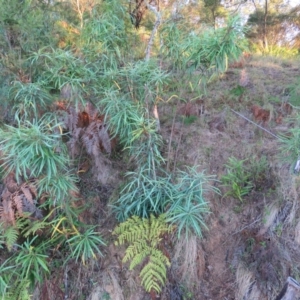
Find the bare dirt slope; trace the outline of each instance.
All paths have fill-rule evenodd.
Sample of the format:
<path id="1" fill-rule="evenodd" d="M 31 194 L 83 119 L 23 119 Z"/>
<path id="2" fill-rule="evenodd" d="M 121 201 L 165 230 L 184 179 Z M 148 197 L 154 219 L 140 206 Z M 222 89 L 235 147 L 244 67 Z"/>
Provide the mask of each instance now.
<path id="1" fill-rule="evenodd" d="M 244 196 L 242 202 L 226 194 L 228 187 L 222 187 L 222 183 L 215 183 L 222 190 L 222 196 L 210 198 L 212 213 L 207 220 L 209 229 L 201 243 L 204 266 L 197 266 L 201 271 L 194 294 L 189 299 L 275 299 L 289 275 L 299 280 L 300 257 L 299 230 L 300 226 L 298 198 L 299 178 L 291 172 L 292 164 L 284 163 L 279 148 L 280 142 L 278 137 L 295 124 L 289 119 L 300 113 L 289 104 L 289 88 L 300 73 L 300 64 L 273 60 L 253 59 L 240 69 L 229 69 L 220 81 L 211 84 L 207 95 L 194 102 L 193 107 L 186 105 L 181 106 L 177 112 L 182 115 L 183 122 L 176 120 L 174 126 L 173 157 L 178 165 L 199 165 L 199 169 L 205 169 L 208 174 L 215 174 L 220 181 L 226 172 L 226 165 L 230 156 L 245 161 L 245 166 L 253 167 L 261 174 L 256 178 L 250 193 Z M 267 129 L 269 133 L 252 124 L 250 120 Z M 165 133 L 166 139 L 170 136 L 172 127 L 169 123 L 169 131 Z M 190 117 L 194 114 L 198 119 Z M 195 120 L 188 125 L 189 121 Z"/>

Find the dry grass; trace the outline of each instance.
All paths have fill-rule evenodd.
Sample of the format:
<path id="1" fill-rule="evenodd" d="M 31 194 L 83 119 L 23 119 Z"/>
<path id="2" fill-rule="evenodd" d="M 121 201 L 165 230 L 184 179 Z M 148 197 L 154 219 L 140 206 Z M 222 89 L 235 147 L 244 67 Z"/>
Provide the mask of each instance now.
<path id="1" fill-rule="evenodd" d="M 276 205 L 272 204 L 271 205 L 266 207 L 265 210 L 265 215 L 263 221 L 263 225 L 258 234 L 260 235 L 264 235 L 269 229 L 273 224 L 275 220 L 277 215 L 278 215 L 279 209 Z"/>
<path id="2" fill-rule="evenodd" d="M 300 244 L 300 219 L 297 224 L 297 226 L 296 224 L 294 231 L 295 229 L 295 241 L 299 246 Z"/>
<path id="3" fill-rule="evenodd" d="M 236 285 L 237 285 L 235 297 L 236 300 L 263 300 L 264 298 L 262 294 L 260 292 L 257 286 L 254 274 L 248 270 L 241 264 L 239 264 L 236 273 Z"/>
<path id="4" fill-rule="evenodd" d="M 195 236 L 191 236 L 187 239 L 182 237 L 178 241 L 175 246 L 175 253 L 173 257 L 175 272 L 179 281 L 183 283 L 189 288 L 198 283 L 201 278 L 204 272 L 205 264 L 204 252 L 201 247 L 199 243 L 199 239 Z"/>

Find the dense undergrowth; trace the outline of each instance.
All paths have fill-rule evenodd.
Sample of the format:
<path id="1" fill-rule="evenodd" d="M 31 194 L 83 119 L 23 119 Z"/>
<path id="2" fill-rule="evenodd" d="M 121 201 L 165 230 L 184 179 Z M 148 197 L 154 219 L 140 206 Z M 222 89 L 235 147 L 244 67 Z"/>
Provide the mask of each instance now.
<path id="1" fill-rule="evenodd" d="M 225 26 L 214 30 L 209 28 L 201 29 L 186 22 L 185 18 L 175 19 L 166 14 L 157 33 L 154 18 L 158 18 L 154 12 L 147 22 L 155 39 L 144 42 L 141 35 L 132 26 L 124 3 L 95 1 L 93 6 L 79 6 L 75 10 L 71 3 L 64 2 L 14 1 L 9 3 L 0 0 L 1 10 L 1 77 L 1 111 L 0 146 L 1 160 L 0 245 L 0 293 L 3 299 L 31 299 L 36 291 L 41 290 L 40 299 L 59 299 L 66 296 L 76 300 L 81 291 L 71 294 L 67 280 L 54 275 L 59 268 L 67 279 L 69 266 L 88 267 L 103 258 L 114 238 L 118 245 L 129 244 L 121 261 L 130 263 L 129 270 L 139 268 L 140 283 L 153 300 L 161 292 L 167 281 L 167 273 L 173 261 L 170 253 L 174 243 L 196 244 L 203 237 L 210 211 L 209 197 L 218 197 L 225 184 L 224 197 L 232 196 L 242 204 L 245 198 L 253 190 L 261 188 L 268 169 L 263 157 L 257 165 L 253 160 L 245 168 L 243 160 L 231 158 L 226 166 L 227 173 L 217 182 L 216 174 L 207 172 L 200 164 L 180 165 L 177 153 L 172 152 L 175 118 L 167 141 L 159 114 L 160 107 L 173 106 L 174 115 L 181 111 L 186 125 L 192 124 L 201 112 L 194 105 L 204 93 L 207 84 L 212 84 L 226 72 L 230 63 L 245 62 L 242 57 L 247 48 L 240 19 L 236 16 L 229 17 Z M 91 176 L 102 186 L 113 185 L 109 206 L 109 218 L 117 219 L 114 231 L 102 222 L 97 222 L 86 216 L 86 212 L 95 204 L 83 196 L 81 171 L 85 161 L 91 164 Z M 292 163 L 298 163 L 298 130 L 290 129 L 288 138 L 283 138 L 283 150 L 293 157 Z M 297 85 L 290 87 L 291 105 L 297 107 Z M 117 163 L 122 164 L 123 176 L 117 175 L 113 167 Z M 231 98 L 247 97 L 242 88 L 240 94 L 232 93 Z M 245 88 L 248 83 L 243 80 L 236 86 Z M 184 100 L 187 94 L 193 95 L 193 100 Z M 145 48 L 151 56 L 143 55 Z M 187 267 L 194 265 L 192 260 Z"/>

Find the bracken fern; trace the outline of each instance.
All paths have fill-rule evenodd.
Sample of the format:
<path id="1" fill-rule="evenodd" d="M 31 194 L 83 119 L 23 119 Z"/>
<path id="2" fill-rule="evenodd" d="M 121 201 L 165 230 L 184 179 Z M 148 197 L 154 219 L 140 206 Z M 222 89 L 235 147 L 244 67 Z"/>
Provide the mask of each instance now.
<path id="1" fill-rule="evenodd" d="M 162 236 L 169 233 L 173 230 L 172 226 L 167 225 L 165 215 L 159 215 L 156 219 L 152 214 L 149 219 L 142 219 L 136 216 L 134 216 L 126 221 L 117 226 L 113 232 L 113 234 L 118 236 L 115 245 L 121 245 L 125 243 L 131 244 L 127 247 L 123 261 L 124 263 L 131 260 L 129 269 L 131 270 L 145 261 L 148 261 L 143 267 L 140 273 L 141 281 L 142 285 L 147 292 L 153 292 L 160 293 L 162 284 L 164 285 L 166 278 L 166 266 L 170 266 L 169 258 L 158 248 L 161 246 Z"/>

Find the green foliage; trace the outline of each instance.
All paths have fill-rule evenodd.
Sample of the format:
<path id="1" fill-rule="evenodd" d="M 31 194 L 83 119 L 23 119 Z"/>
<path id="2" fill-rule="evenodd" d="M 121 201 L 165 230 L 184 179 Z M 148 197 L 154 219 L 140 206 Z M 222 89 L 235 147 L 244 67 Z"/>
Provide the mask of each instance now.
<path id="1" fill-rule="evenodd" d="M 117 138 L 130 157 L 128 179 L 114 205 L 114 210 L 119 220 L 129 219 L 115 230 L 120 243 L 131 242 L 123 261 L 131 261 L 130 269 L 143 265 L 140 275 L 145 290 L 159 293 L 166 280 L 166 268 L 170 263 L 168 257 L 161 251 L 163 235 L 171 232 L 172 227 L 166 223 L 165 216 L 153 217 L 166 213 L 168 220 L 178 227 L 178 236 L 195 234 L 201 237 L 209 207 L 205 198 L 208 191 L 218 191 L 210 185 L 211 178 L 193 169 L 172 175 L 164 172 L 163 141 L 159 131 L 159 122 L 153 115 L 152 110 L 164 97 L 164 89 L 171 80 L 181 84 L 185 88 L 187 82 L 197 90 L 200 78 L 194 79 L 194 70 L 200 71 L 201 80 L 226 70 L 228 62 L 239 57 L 244 48 L 243 29 L 238 19 L 231 19 L 226 27 L 205 32 L 201 29 L 191 30 L 186 21 L 168 20 L 158 29 L 162 43 L 153 42 L 160 55 L 152 51 L 152 59 L 142 60 L 140 52 L 148 42 L 142 43 L 141 35 L 130 25 L 130 17 L 123 1 L 96 1 L 91 8 L 82 0 L 81 7 L 74 5 L 75 1 L 0 1 L 0 66 L 1 71 L 0 80 L 1 109 L 12 112 L 0 117 L 2 122 L 10 124 L 0 129 L 0 147 L 3 171 L 14 173 L 19 181 L 33 180 L 38 192 L 32 201 L 37 208 L 43 200 L 43 208 L 49 212 L 48 216 L 37 220 L 24 215 L 13 224 L 3 227 L 0 246 L 6 245 L 9 250 L 16 249 L 14 257 L 3 268 L 5 275 L 0 274 L 0 289 L 6 293 L 7 299 L 28 299 L 30 290 L 29 284 L 40 283 L 51 271 L 48 257 L 52 248 L 59 249 L 66 262 L 71 258 L 84 264 L 90 259 L 102 254 L 100 247 L 106 244 L 94 227 L 81 224 L 78 220 L 80 211 L 71 206 L 75 196 L 77 178 L 74 174 L 65 144 L 62 140 L 62 126 L 54 116 L 45 113 L 54 110 L 57 101 L 63 101 L 66 107 L 83 108 L 87 100 L 98 108 L 98 116 L 105 114 L 105 121 L 112 135 Z M 207 6 L 218 17 L 224 16 L 219 0 L 216 8 L 211 1 L 206 1 Z M 20 272 L 10 272 L 10 263 L 18 268 Z M 170 67 L 180 73 L 169 74 Z M 132 215 L 149 218 L 141 219 Z M 16 120 L 10 119 L 14 113 Z"/>
<path id="2" fill-rule="evenodd" d="M 204 70 L 205 74 L 224 73 L 228 67 L 228 63 L 238 59 L 246 48 L 246 42 L 243 38 L 244 28 L 239 17 L 235 17 L 228 20 L 227 26 L 223 28 L 219 28 L 215 30 L 208 30 L 197 36 L 192 36 L 195 40 L 190 51 L 191 53 L 188 59 L 188 64 L 195 69 L 199 68 Z"/>
<path id="3" fill-rule="evenodd" d="M 289 128 L 286 134 L 285 135 L 281 135 L 279 140 L 280 142 L 280 158 L 285 161 L 290 163 L 292 166 L 296 168 L 294 171 L 299 173 L 299 168 L 297 165 L 297 161 L 299 160 L 300 156 L 300 129 L 299 131 L 300 118 L 298 114 L 294 120 L 295 124 L 293 127 Z"/>
<path id="4" fill-rule="evenodd" d="M 41 85 L 44 89 L 44 93 L 50 89 L 54 91 L 61 92 L 61 96 L 65 99 L 74 101 L 77 105 L 78 102 L 84 102 L 84 95 L 87 91 L 86 88 L 86 84 L 92 82 L 96 79 L 96 74 L 92 67 L 87 64 L 81 59 L 75 55 L 72 51 L 63 50 L 54 48 L 45 47 L 31 54 L 31 56 L 27 59 L 37 85 Z"/>
<path id="5" fill-rule="evenodd" d="M 166 223 L 165 215 L 161 215 L 155 218 L 152 214 L 149 219 L 142 219 L 136 216 L 134 216 L 126 221 L 117 226 L 113 232 L 113 234 L 118 236 L 116 243 L 116 245 L 123 245 L 125 242 L 130 244 L 126 250 L 123 262 L 131 261 L 129 269 L 131 270 L 142 263 L 147 259 L 147 263 L 143 267 L 140 272 L 141 282 L 147 292 L 155 291 L 160 294 L 161 286 L 165 284 L 166 276 L 166 266 L 170 266 L 170 261 L 159 248 L 162 240 L 162 236 L 165 234 L 171 233 L 173 227 Z"/>
<path id="6" fill-rule="evenodd" d="M 49 107 L 52 101 L 52 97 L 48 91 L 37 83 L 23 83 L 19 81 L 15 81 L 9 91 L 10 96 L 13 100 L 14 105 L 13 110 L 16 116 L 20 116 L 26 120 L 33 118 L 37 119 L 41 115 L 41 111 L 46 111 L 47 107 Z"/>
<path id="7" fill-rule="evenodd" d="M 195 234 L 202 238 L 202 228 L 206 228 L 204 218 L 209 212 L 209 205 L 204 196 L 209 192 L 219 192 L 210 183 L 214 178 L 206 175 L 202 172 L 197 172 L 195 167 L 190 168 L 186 171 L 178 171 L 176 178 L 176 183 L 173 182 L 171 175 L 157 176 L 155 179 L 146 175 L 134 173 L 129 174 L 131 179 L 126 185 L 120 193 L 120 197 L 113 206 L 113 210 L 117 214 L 117 218 L 122 221 L 133 215 L 137 215 L 141 217 L 146 218 L 153 214 L 159 215 L 166 212 L 168 221 L 178 226 L 178 238 L 183 232 L 187 237 L 191 234 Z"/>
<path id="8" fill-rule="evenodd" d="M 298 37 L 297 34 L 291 36 L 291 32 L 299 30 L 299 7 L 291 7 L 288 2 L 282 3 L 284 2 L 280 0 L 278 1 L 267 1 L 267 8 L 264 3 L 256 8 L 256 9 L 249 17 L 247 23 L 249 30 L 246 35 L 250 40 L 254 51 L 270 55 L 284 57 L 291 57 L 297 55 L 297 41 Z M 265 37 L 267 43 L 264 44 Z"/>
<path id="9" fill-rule="evenodd" d="M 30 281 L 28 280 L 22 280 L 19 282 L 15 282 L 13 286 L 11 287 L 10 291 L 4 294 L 5 298 L 3 299 L 8 300 L 30 300 L 32 299 L 32 295 L 29 292 Z"/>
<path id="10" fill-rule="evenodd" d="M 171 194 L 173 193 L 173 189 L 168 177 L 164 177 L 156 176 L 156 178 L 150 177 L 146 174 L 134 172 L 126 174 L 130 176 L 128 182 L 120 192 L 120 197 L 112 206 L 118 220 L 123 221 L 132 216 L 135 215 L 145 218 L 149 217 L 151 213 L 158 215 L 163 213 L 167 204 L 169 203 Z"/>
<path id="11" fill-rule="evenodd" d="M 252 54 L 253 53 L 260 54 L 258 55 L 264 54 L 273 57 L 277 57 L 281 59 L 287 58 L 286 59 L 292 58 L 296 58 L 299 54 L 297 47 L 292 47 L 288 45 L 284 46 L 276 45 L 269 45 L 268 47 L 268 51 L 262 48 L 261 44 L 256 43 L 251 41 L 250 46 Z"/>
<path id="12" fill-rule="evenodd" d="M 223 5 L 222 6 L 221 0 L 204 0 L 204 4 L 205 12 L 207 12 L 206 17 L 205 15 L 204 22 L 205 22 L 214 27 L 216 27 L 217 19 L 223 18 L 227 17 L 228 13 L 228 12 Z"/>
<path id="13" fill-rule="evenodd" d="M 180 68 L 195 70 L 196 69 L 202 71 L 202 76 L 208 76 L 217 73 L 221 73 L 226 70 L 230 61 L 237 60 L 246 48 L 246 44 L 243 35 L 244 29 L 239 18 L 237 17 L 229 19 L 226 27 L 215 29 L 217 30 L 209 29 L 198 32 L 193 32 L 189 34 L 185 34 L 178 29 L 176 25 L 172 24 L 161 31 L 166 35 L 167 39 L 163 46 L 163 51 L 168 59 L 174 60 Z M 176 35 L 170 32 L 174 26 L 176 30 Z M 178 41 L 178 36 L 180 36 L 180 44 Z"/>
<path id="14" fill-rule="evenodd" d="M 252 185 L 255 190 L 262 190 L 264 187 L 269 185 L 270 179 L 270 169 L 268 161 L 266 156 L 262 156 L 258 159 L 257 157 L 251 157 L 249 160 L 249 166 L 247 169 L 250 175 L 250 180 Z"/>
<path id="15" fill-rule="evenodd" d="M 197 116 L 188 116 L 183 118 L 183 122 L 185 125 L 189 125 L 195 122 L 198 118 Z"/>
<path id="16" fill-rule="evenodd" d="M 78 187 L 76 185 L 77 181 L 78 183 L 78 178 L 71 170 L 67 171 L 63 169 L 58 171 L 54 177 L 49 177 L 45 174 L 40 177 L 38 182 L 38 186 L 40 194 L 44 193 L 48 193 L 50 199 L 52 199 L 54 203 L 62 203 L 66 201 L 66 200 L 70 198 L 70 192 L 76 193 L 78 191 Z"/>
<path id="17" fill-rule="evenodd" d="M 289 103 L 293 106 L 297 108 L 300 108 L 300 78 L 299 78 L 295 85 L 294 85 L 289 88 L 290 90 L 289 95 L 290 95 L 289 99 Z"/>
<path id="18" fill-rule="evenodd" d="M 15 223 L 14 225 L 6 226 L 5 227 L 3 223 L 1 223 L 1 229 L 2 237 L 1 237 L 3 244 L 4 242 L 7 248 L 9 252 L 10 251 L 11 251 L 13 247 L 16 243 L 19 236 L 20 230 L 23 229 L 24 223 L 23 221 L 22 223 L 22 218 L 18 218 Z"/>
<path id="19" fill-rule="evenodd" d="M 69 257 L 74 258 L 75 258 L 77 262 L 79 258 L 80 257 L 84 265 L 86 262 L 89 258 L 94 258 L 95 260 L 97 252 L 100 256 L 104 256 L 103 255 L 99 248 L 101 246 L 106 245 L 106 244 L 101 237 L 98 232 L 95 232 L 93 227 L 91 227 L 87 229 L 82 233 L 78 232 L 72 237 L 67 240 L 67 242 L 70 246 L 71 253 Z"/>
<path id="20" fill-rule="evenodd" d="M 189 37 L 188 32 L 186 32 L 187 24 L 184 19 L 179 22 L 174 22 L 170 20 L 163 25 L 161 32 L 161 36 L 164 42 L 162 46 L 161 51 L 164 56 L 165 60 L 169 61 L 171 66 L 173 70 L 185 70 L 185 60 L 187 56 L 187 51 L 191 45 L 191 40 Z"/>
<path id="21" fill-rule="evenodd" d="M 173 192 L 170 198 L 172 199 L 171 204 L 167 212 L 167 221 L 177 225 L 178 239 L 182 233 L 186 234 L 186 240 L 191 234 L 195 234 L 201 238 L 202 236 L 202 228 L 207 229 L 204 218 L 209 212 L 209 203 L 204 199 L 208 192 L 219 193 L 218 189 L 214 187 L 210 182 L 213 181 L 213 177 L 205 175 L 204 172 L 197 172 L 197 167 L 189 168 L 186 171 L 178 171 L 177 184 L 175 184 Z"/>
<path id="22" fill-rule="evenodd" d="M 49 8 L 45 2 L 35 1 L 21 1 L 13 0 L 9 2 L 2 0 L 0 2 L 1 11 L 0 14 L 0 34 L 1 46 L 8 52 L 14 49 L 22 50 L 24 52 L 34 51 L 46 44 L 52 44 L 55 40 L 53 36 L 51 36 L 55 19 L 53 14 L 49 13 Z"/>
<path id="23" fill-rule="evenodd" d="M 9 277 L 8 273 L 12 273 L 15 266 L 13 265 L 7 265 L 10 260 L 8 259 L 9 260 L 5 260 L 0 266 L 0 293 L 2 296 L 1 300 L 3 299 L 3 295 L 5 295 L 8 289 L 9 285 Z"/>
<path id="24" fill-rule="evenodd" d="M 239 85 L 238 86 L 230 90 L 229 93 L 234 96 L 239 97 L 241 96 L 245 93 L 246 89 L 246 88 Z"/>
<path id="25" fill-rule="evenodd" d="M 225 187 L 229 188 L 228 192 L 223 196 L 225 197 L 229 195 L 243 202 L 243 197 L 249 194 L 253 186 L 251 180 L 251 174 L 246 168 L 244 164 L 245 160 L 239 160 L 234 157 L 230 157 L 226 166 L 225 164 L 226 170 L 226 174 L 222 176 L 221 181 Z"/>
<path id="26" fill-rule="evenodd" d="M 15 259 L 16 264 L 20 266 L 21 272 L 21 277 L 23 281 L 25 279 L 30 281 L 32 284 L 36 281 L 41 282 L 46 274 L 50 272 L 49 271 L 47 264 L 48 255 L 45 254 L 45 250 L 42 243 L 38 246 L 34 246 L 34 241 L 39 237 L 36 236 L 30 240 L 28 239 L 20 246 L 20 250 Z"/>
<path id="27" fill-rule="evenodd" d="M 133 33 L 128 31 L 128 13 L 120 1 L 115 1 L 115 0 L 108 3 L 104 2 L 93 10 L 91 18 L 86 21 L 81 34 L 81 42 L 83 51 L 88 58 L 92 61 L 96 61 L 103 70 L 116 69 L 125 56 L 133 56 L 134 52 L 130 50 L 130 39 Z"/>
<path id="28" fill-rule="evenodd" d="M 65 170 L 69 161 L 65 148 L 61 141 L 61 135 L 59 129 L 59 124 L 51 117 L 45 116 L 38 121 L 34 120 L 32 123 L 28 121 L 18 122 L 18 127 L 6 125 L 6 129 L 0 129 L 0 148 L 4 162 L 3 167 L 4 165 L 8 172 L 15 171 L 17 177 L 21 176 L 27 179 L 33 177 L 37 178 L 43 174 L 47 176 L 48 179 L 55 177 L 59 170 Z"/>

